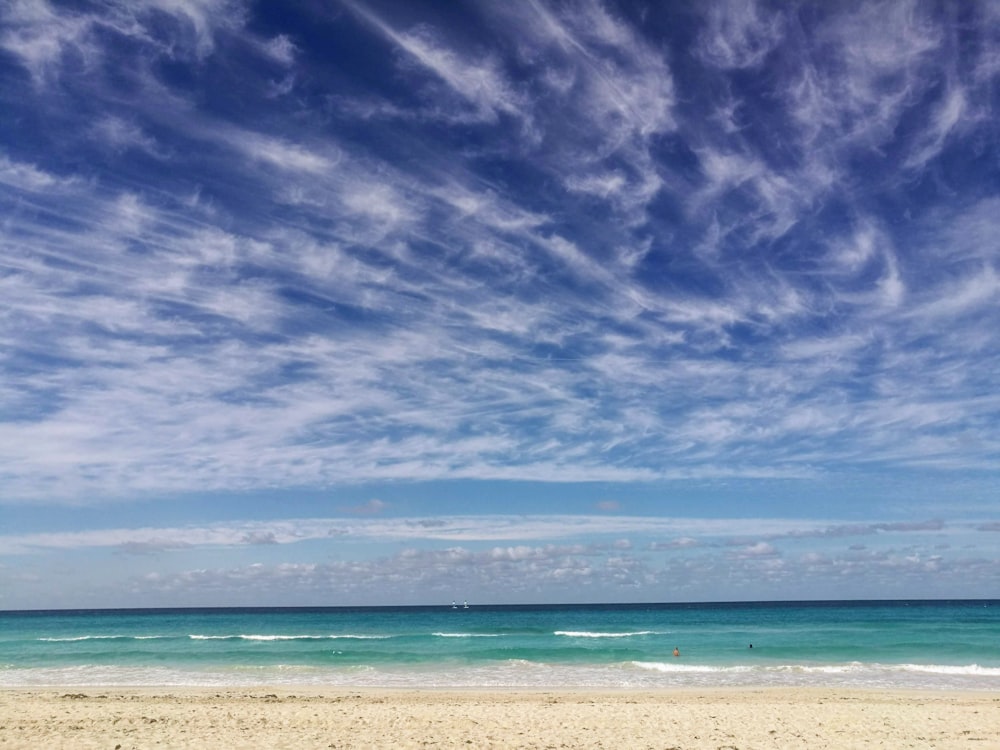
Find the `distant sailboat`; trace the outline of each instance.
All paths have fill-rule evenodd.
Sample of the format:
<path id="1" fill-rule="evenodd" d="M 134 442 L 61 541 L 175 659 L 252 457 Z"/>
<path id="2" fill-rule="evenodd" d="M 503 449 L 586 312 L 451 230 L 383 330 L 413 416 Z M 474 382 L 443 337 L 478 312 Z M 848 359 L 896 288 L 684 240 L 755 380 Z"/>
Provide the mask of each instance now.
<path id="1" fill-rule="evenodd" d="M 457 609 L 458 607 L 456 601 L 453 600 L 452 606 L 451 608 L 453 609 Z"/>
<path id="2" fill-rule="evenodd" d="M 468 609 L 469 607 L 469 605 L 467 601 L 465 601 L 463 607 L 464 609 Z"/>

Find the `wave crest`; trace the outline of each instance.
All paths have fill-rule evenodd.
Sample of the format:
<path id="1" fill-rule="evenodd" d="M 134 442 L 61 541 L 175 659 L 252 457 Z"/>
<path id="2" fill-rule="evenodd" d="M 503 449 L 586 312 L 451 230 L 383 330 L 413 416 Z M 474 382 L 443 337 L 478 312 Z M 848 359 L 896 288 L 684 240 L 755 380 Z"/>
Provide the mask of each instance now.
<path id="1" fill-rule="evenodd" d="M 655 631 L 644 630 L 646 631 L 622 632 L 602 632 L 580 631 L 555 631 L 554 635 L 558 636 L 582 638 L 620 638 L 641 636 L 659 634 Z"/>

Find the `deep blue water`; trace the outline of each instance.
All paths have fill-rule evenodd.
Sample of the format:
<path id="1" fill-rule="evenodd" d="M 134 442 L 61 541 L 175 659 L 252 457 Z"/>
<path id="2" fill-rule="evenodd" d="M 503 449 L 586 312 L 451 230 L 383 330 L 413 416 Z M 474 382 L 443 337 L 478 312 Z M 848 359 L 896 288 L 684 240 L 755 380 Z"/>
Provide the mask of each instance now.
<path id="1" fill-rule="evenodd" d="M 980 601 L 788 602 L 694 604 L 425 607 L 197 609 L 0 612 L 0 686 L 69 685 L 180 685 L 319 684 L 353 686 L 653 687 L 732 685 L 819 685 L 1000 690 L 1000 600 Z"/>

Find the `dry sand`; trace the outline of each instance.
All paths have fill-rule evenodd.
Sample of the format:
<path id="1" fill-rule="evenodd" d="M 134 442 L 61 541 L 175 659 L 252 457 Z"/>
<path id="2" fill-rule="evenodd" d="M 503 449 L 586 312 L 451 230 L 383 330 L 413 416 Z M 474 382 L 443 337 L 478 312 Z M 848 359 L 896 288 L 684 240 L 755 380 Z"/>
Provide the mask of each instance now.
<path id="1" fill-rule="evenodd" d="M 0 748 L 229 748 L 594 748 L 721 749 L 794 748 L 958 748 L 981 750 L 1000 748 L 1000 697 L 989 693 L 946 693 L 817 689 L 610 691 L 417 691 L 326 689 L 69 689 L 0 690 Z"/>

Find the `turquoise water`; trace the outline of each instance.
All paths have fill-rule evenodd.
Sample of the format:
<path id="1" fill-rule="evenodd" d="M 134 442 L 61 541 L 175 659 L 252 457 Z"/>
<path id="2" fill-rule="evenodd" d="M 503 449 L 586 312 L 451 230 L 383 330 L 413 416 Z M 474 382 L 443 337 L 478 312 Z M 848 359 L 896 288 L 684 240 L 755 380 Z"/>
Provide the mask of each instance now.
<path id="1" fill-rule="evenodd" d="M 854 602 L 613 605 L 266 609 L 106 610 L 29 612 L 0 612 L 0 686 L 79 685 L 313 685 L 430 687 L 629 687 L 796 685 L 1000 690 L 1000 601 Z"/>

